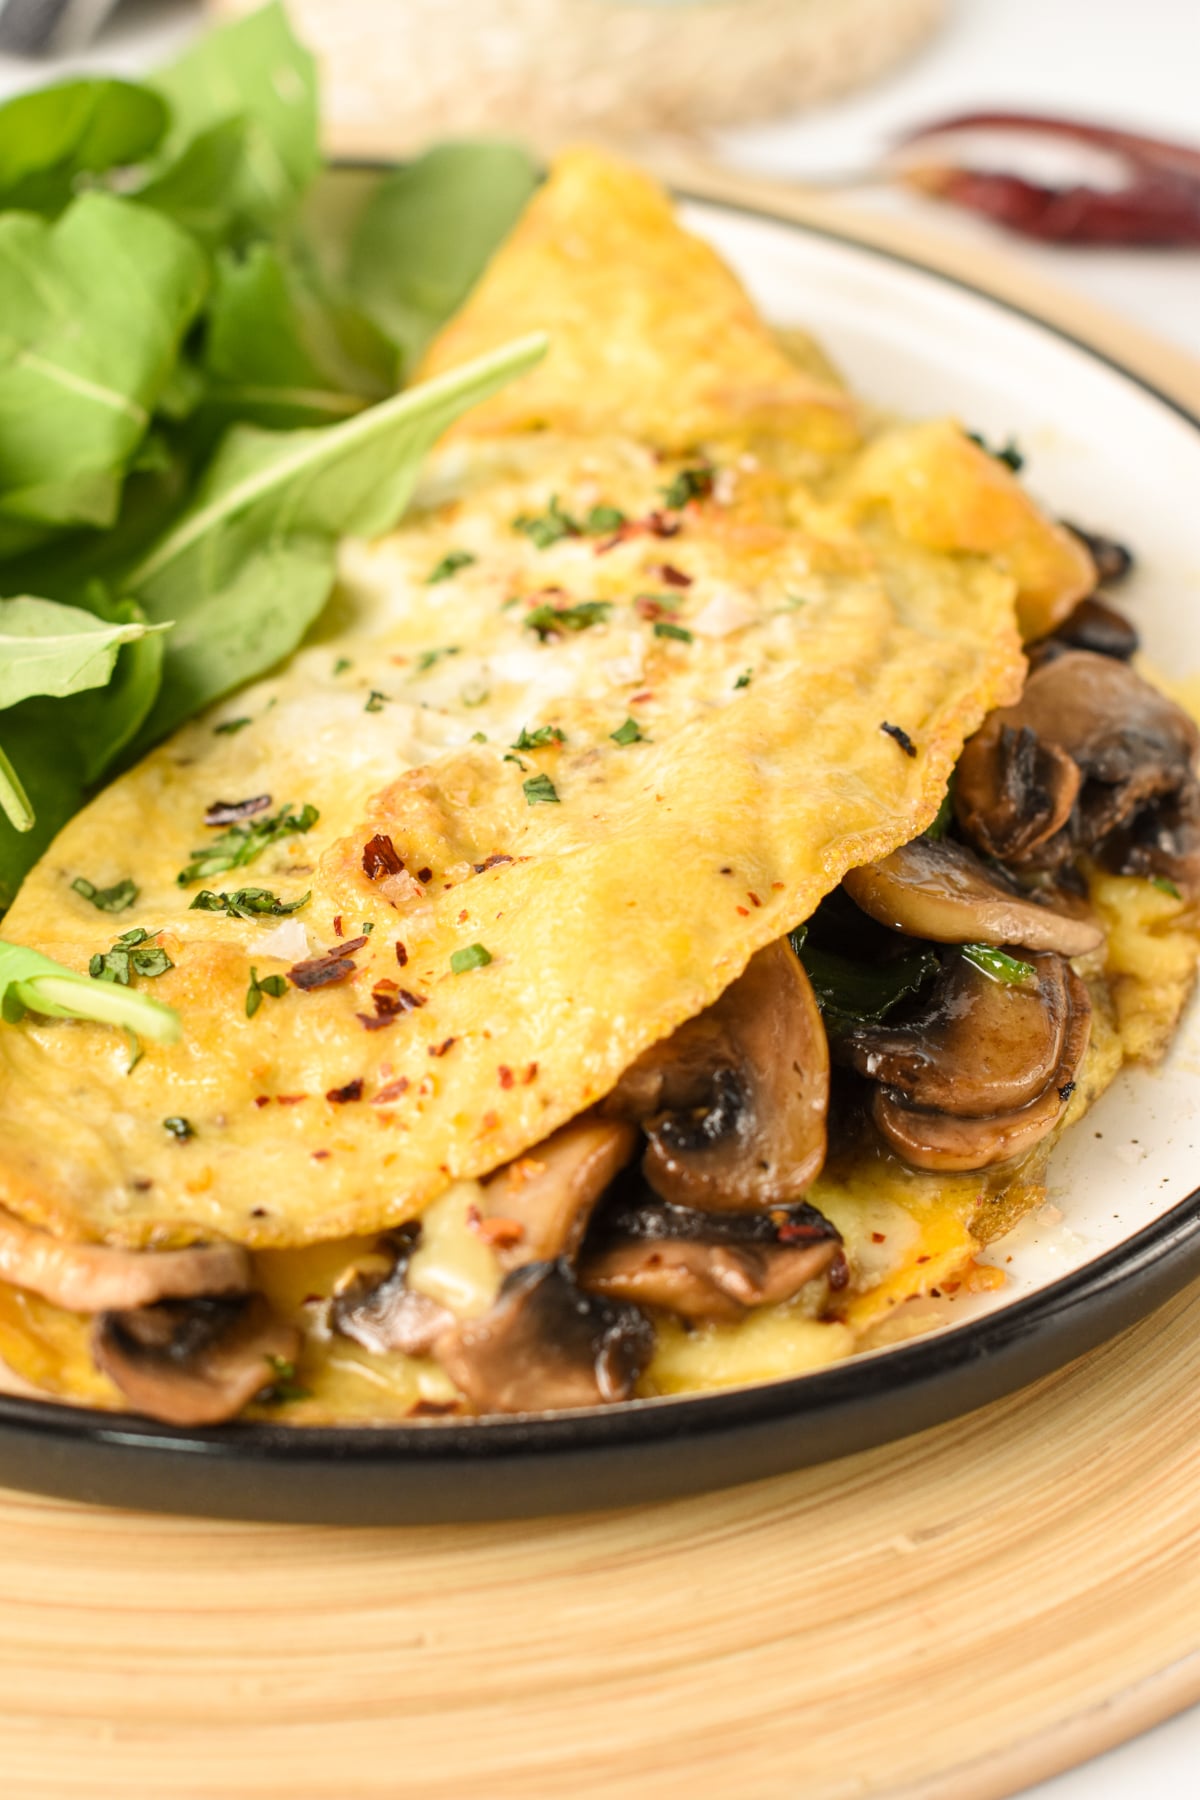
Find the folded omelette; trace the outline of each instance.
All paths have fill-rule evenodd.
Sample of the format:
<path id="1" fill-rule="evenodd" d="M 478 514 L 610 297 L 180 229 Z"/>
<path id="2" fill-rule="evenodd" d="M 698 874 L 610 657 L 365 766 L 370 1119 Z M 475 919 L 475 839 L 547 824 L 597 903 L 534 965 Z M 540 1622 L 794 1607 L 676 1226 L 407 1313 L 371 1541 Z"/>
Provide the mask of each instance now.
<path id="1" fill-rule="evenodd" d="M 181 1015 L 181 1041 L 138 1048 L 105 1026 L 26 1015 L 0 1042 L 0 1356 L 38 1390 L 198 1423 L 257 1408 L 299 1422 L 570 1406 L 786 1373 L 853 1352 L 914 1296 L 980 1279 L 974 1252 L 1038 1196 L 1039 1156 L 1126 1056 L 1161 1049 L 1189 988 L 1197 947 L 1189 899 L 1195 731 L 1083 622 L 1098 576 L 1083 539 L 1042 514 L 1006 467 L 952 422 L 880 423 L 812 356 L 785 350 L 712 249 L 680 228 L 663 193 L 634 169 L 582 150 L 564 157 L 426 363 L 437 374 L 530 328 L 550 333 L 545 362 L 461 421 L 433 457 L 406 523 L 385 540 L 344 545 L 337 596 L 307 643 L 274 673 L 198 718 L 102 793 L 64 829 L 20 891 L 3 930 L 63 964 L 144 984 Z M 1064 694 L 1088 693 L 1112 731 L 1134 701 L 1158 726 L 1155 781 L 1061 727 Z M 988 1092 L 948 1098 L 946 1020 L 969 1014 L 1009 1058 Z M 876 982 L 865 1013 L 835 991 L 856 955 Z M 95 894 L 128 894 L 120 912 L 98 910 Z"/>

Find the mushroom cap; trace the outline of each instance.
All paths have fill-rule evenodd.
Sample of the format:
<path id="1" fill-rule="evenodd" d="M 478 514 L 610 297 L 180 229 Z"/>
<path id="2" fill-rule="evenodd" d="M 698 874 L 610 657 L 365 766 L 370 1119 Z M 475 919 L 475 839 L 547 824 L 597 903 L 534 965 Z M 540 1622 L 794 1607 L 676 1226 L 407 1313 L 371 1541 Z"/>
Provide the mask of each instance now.
<path id="1" fill-rule="evenodd" d="M 825 1157 L 829 1077 L 828 1047 L 820 1012 L 807 975 L 786 938 L 760 951 L 713 1005 L 638 1059 L 605 1104 L 605 1113 L 640 1121 L 649 1141 L 642 1168 L 649 1185 L 667 1202 L 710 1210 L 742 1210 L 784 1205 L 800 1196 L 819 1172 Z"/>
<path id="2" fill-rule="evenodd" d="M 1094 594 L 1080 601 L 1071 613 L 1056 626 L 1052 636 L 1030 650 L 1031 657 L 1042 650 L 1060 646 L 1088 651 L 1125 661 L 1129 660 L 1138 650 L 1140 643 L 1138 631 L 1122 612 Z"/>
<path id="3" fill-rule="evenodd" d="M 1104 864 L 1115 872 L 1148 878 L 1163 877 L 1193 895 L 1200 889 L 1200 784 L 1193 780 L 1184 784 L 1177 793 L 1165 796 L 1112 833 L 1102 843 L 1099 854 Z"/>
<path id="4" fill-rule="evenodd" d="M 65 1310 L 82 1313 L 141 1308 L 161 1300 L 244 1291 L 250 1283 L 250 1259 L 244 1248 L 231 1244 L 195 1245 L 181 1250 L 161 1252 L 130 1251 L 102 1245 L 66 1242 L 0 1209 L 0 1279 L 36 1293 Z"/>
<path id="5" fill-rule="evenodd" d="M 564 1259 L 524 1265 L 508 1275 L 492 1308 L 481 1318 L 460 1324 L 440 1338 L 435 1351 L 442 1366 L 479 1414 L 536 1412 L 589 1406 L 628 1399 L 653 1350 L 654 1328 L 637 1308 L 580 1292 Z"/>
<path id="6" fill-rule="evenodd" d="M 110 1311 L 99 1314 L 93 1326 L 92 1351 L 97 1366 L 108 1374 L 137 1411 L 172 1424 L 191 1426 L 217 1424 L 233 1417 L 272 1381 L 274 1361 L 294 1362 L 303 1341 L 298 1329 L 278 1319 L 260 1294 L 161 1302 L 131 1311 Z"/>
<path id="7" fill-rule="evenodd" d="M 1068 982 L 1069 967 L 1060 956 L 1045 952 L 1029 955 L 1036 977 L 1025 986 L 996 981 L 961 954 L 951 952 L 918 1014 L 903 1023 L 853 1025 L 838 1035 L 837 1050 L 858 1072 L 902 1094 L 907 1104 L 963 1117 L 991 1117 L 1024 1107 L 1043 1093 L 1061 1064 L 1071 1010 Z"/>
<path id="8" fill-rule="evenodd" d="M 901 847 L 882 861 L 848 872 L 842 883 L 861 910 L 892 929 L 936 942 L 1014 945 L 1031 950 L 1052 950 L 1067 956 L 1082 955 L 1100 946 L 1103 930 L 1093 922 L 1065 915 L 1017 892 L 969 850 L 951 841 L 922 838 Z"/>
<path id="9" fill-rule="evenodd" d="M 739 1320 L 749 1308 L 780 1303 L 794 1297 L 809 1281 L 825 1276 L 830 1287 L 843 1287 L 848 1273 L 839 1233 L 817 1210 L 805 1205 L 759 1213 L 720 1213 L 681 1208 L 644 1195 L 625 1199 L 604 1214 L 582 1251 L 578 1280 L 586 1290 L 639 1305 L 659 1307 L 696 1322 Z"/>
<path id="10" fill-rule="evenodd" d="M 983 1169 L 1022 1156 L 1055 1128 L 1066 1108 L 1090 1038 L 1091 1006 L 1086 986 L 1068 965 L 1064 965 L 1070 1010 L 1060 1061 L 1043 1092 L 1023 1107 L 991 1117 L 969 1117 L 912 1106 L 897 1089 L 879 1088 L 873 1100 L 872 1117 L 884 1140 L 906 1163 L 923 1170 L 951 1172 Z"/>
<path id="11" fill-rule="evenodd" d="M 492 1176 L 484 1183 L 483 1217 L 511 1221 L 521 1232 L 514 1243 L 496 1247 L 502 1266 L 510 1269 L 531 1261 L 549 1261 L 561 1256 L 572 1257 L 584 1234 L 594 1206 L 637 1149 L 637 1131 L 625 1120 L 590 1115 L 574 1120 Z"/>
<path id="12" fill-rule="evenodd" d="M 1042 742 L 1030 728 L 1002 725 L 992 731 L 986 723 L 962 754 L 955 773 L 954 812 L 963 830 L 987 855 L 1005 863 L 1021 864 L 1068 823 L 1083 780 L 1078 764 L 1059 746 Z"/>
<path id="13" fill-rule="evenodd" d="M 331 1329 L 377 1353 L 399 1352 L 410 1355 L 427 1355 L 440 1334 L 454 1323 L 452 1313 L 432 1298 L 407 1286 L 408 1265 L 420 1239 L 420 1221 L 413 1221 L 380 1239 L 372 1256 L 358 1259 L 340 1278 L 331 1297 L 328 1316 Z"/>
<path id="14" fill-rule="evenodd" d="M 990 782 L 999 795 L 1003 790 L 994 770 L 989 776 L 986 766 L 995 760 L 1004 730 L 1031 731 L 1041 744 L 1067 754 L 1078 768 L 1083 781 L 1070 823 L 1023 854 L 1031 866 L 1052 867 L 1071 857 L 1078 848 L 1090 848 L 1156 798 L 1176 792 L 1193 779 L 1200 733 L 1188 714 L 1124 663 L 1110 656 L 1071 649 L 1043 660 L 1030 673 L 1020 700 L 1013 706 L 995 710 L 964 748 L 959 764 L 959 780 L 973 796 L 971 808 L 955 808 L 961 827 L 982 844 L 991 824 L 982 799 Z"/>

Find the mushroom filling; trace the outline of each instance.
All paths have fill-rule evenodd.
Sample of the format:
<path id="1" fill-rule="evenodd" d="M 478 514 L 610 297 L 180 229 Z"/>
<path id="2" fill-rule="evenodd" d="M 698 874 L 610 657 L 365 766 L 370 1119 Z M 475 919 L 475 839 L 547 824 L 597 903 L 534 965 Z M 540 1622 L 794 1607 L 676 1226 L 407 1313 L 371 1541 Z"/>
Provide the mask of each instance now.
<path id="1" fill-rule="evenodd" d="M 808 1283 L 824 1278 L 818 1307 L 846 1285 L 849 1273 L 839 1232 L 814 1208 L 803 1204 L 754 1214 L 708 1212 L 678 1207 L 646 1195 L 626 1194 L 604 1208 L 596 1219 L 581 1252 L 578 1279 L 583 1289 L 612 1298 L 667 1310 L 693 1322 L 738 1321 L 752 1308 L 792 1300 Z"/>
<path id="2" fill-rule="evenodd" d="M 487 1414 L 585 1407 L 627 1399 L 650 1358 L 654 1343 L 653 1326 L 636 1307 L 579 1291 L 566 1260 L 528 1263 L 508 1275 L 492 1308 L 481 1318 L 464 1322 L 439 1342 L 438 1354 L 444 1368 L 477 1412 Z"/>
<path id="3" fill-rule="evenodd" d="M 1110 654 L 1068 648 L 1042 659 L 1032 671 L 1018 703 L 993 712 L 963 750 L 956 773 L 955 814 L 963 834 L 985 852 L 1034 870 L 1056 870 L 1083 852 L 1093 852 L 1119 872 L 1144 872 L 1124 865 L 1130 834 L 1143 846 L 1142 864 L 1153 865 L 1152 845 L 1159 817 L 1193 816 L 1197 789 L 1195 769 L 1200 733 L 1182 709 Z M 1068 762 L 1077 773 L 1073 794 Z"/>
<path id="4" fill-rule="evenodd" d="M 819 1172 L 825 1157 L 829 1070 L 827 1041 L 811 984 L 787 939 L 781 939 L 753 957 L 742 975 L 706 1011 L 639 1058 L 604 1104 L 606 1114 L 640 1123 L 648 1141 L 642 1167 L 647 1183 L 664 1201 L 710 1210 L 749 1210 L 786 1204 L 801 1195 Z"/>
<path id="5" fill-rule="evenodd" d="M 96 1317 L 91 1344 L 95 1361 L 139 1411 L 166 1422 L 186 1426 L 216 1424 L 231 1418 L 272 1383 L 282 1367 L 292 1367 L 302 1345 L 301 1331 L 275 1317 L 261 1294 L 161 1302 L 131 1311 L 106 1311 Z"/>
<path id="6" fill-rule="evenodd" d="M 397 1351 L 411 1355 L 429 1354 L 440 1335 L 454 1324 L 454 1315 L 431 1298 L 407 1287 L 409 1263 L 422 1235 L 419 1221 L 413 1221 L 380 1238 L 371 1257 L 355 1263 L 339 1280 L 330 1301 L 328 1317 L 331 1329 L 378 1354 Z"/>
<path id="7" fill-rule="evenodd" d="M 232 1244 L 196 1245 L 179 1251 L 130 1251 L 102 1245 L 66 1243 L 0 1209 L 0 1279 L 37 1294 L 68 1311 L 83 1313 L 140 1308 L 161 1300 L 244 1291 L 250 1282 L 250 1258 L 242 1247 Z"/>

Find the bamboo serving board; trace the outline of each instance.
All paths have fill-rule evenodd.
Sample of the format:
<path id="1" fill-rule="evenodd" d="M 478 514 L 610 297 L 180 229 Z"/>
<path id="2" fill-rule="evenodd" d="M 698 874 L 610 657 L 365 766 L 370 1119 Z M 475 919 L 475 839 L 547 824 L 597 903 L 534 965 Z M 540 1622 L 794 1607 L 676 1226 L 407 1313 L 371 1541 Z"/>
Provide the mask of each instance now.
<path id="1" fill-rule="evenodd" d="M 361 1531 L 210 1523 L 109 1512 L 0 1492 L 0 1796 L 12 1800 L 406 1800 L 601 1800 L 862 1800 L 994 1800 L 1107 1747 L 1200 1697 L 1200 1284 L 1120 1339 L 1024 1393 L 902 1443 L 746 1488 L 636 1511 L 501 1525 Z M 905 250 L 1055 319 L 1198 407 L 1200 371 L 1183 356 L 1033 282 L 1001 258 L 937 246 L 906 227 L 731 179 L 705 178 L 707 189 Z"/>

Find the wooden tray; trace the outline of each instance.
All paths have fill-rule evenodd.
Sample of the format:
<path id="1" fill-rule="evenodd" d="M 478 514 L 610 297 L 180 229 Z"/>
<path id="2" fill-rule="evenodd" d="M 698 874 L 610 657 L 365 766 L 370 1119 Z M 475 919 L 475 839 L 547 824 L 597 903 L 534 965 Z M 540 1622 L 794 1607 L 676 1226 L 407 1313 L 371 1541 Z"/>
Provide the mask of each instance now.
<path id="1" fill-rule="evenodd" d="M 900 1444 L 751 1487 L 640 1511 L 528 1523 L 361 1532 L 206 1523 L 122 1514 L 0 1493 L 0 1793 L 8 1800 L 159 1800 L 464 1800 L 585 1800 L 592 1796 L 736 1800 L 993 1800 L 1101 1750 L 1200 1698 L 1200 1285 L 1125 1336 L 1025 1393 Z M 950 249 L 899 225 L 732 179 L 707 177 L 706 189 L 897 247 L 1062 323 L 1193 405 L 1200 404 L 1200 371 L 1184 357 L 1077 301 L 1049 293 L 999 256 Z"/>

